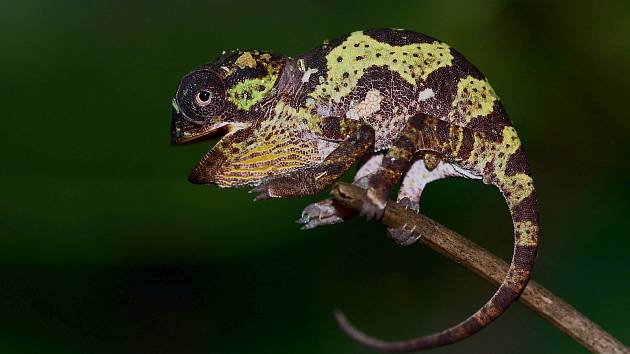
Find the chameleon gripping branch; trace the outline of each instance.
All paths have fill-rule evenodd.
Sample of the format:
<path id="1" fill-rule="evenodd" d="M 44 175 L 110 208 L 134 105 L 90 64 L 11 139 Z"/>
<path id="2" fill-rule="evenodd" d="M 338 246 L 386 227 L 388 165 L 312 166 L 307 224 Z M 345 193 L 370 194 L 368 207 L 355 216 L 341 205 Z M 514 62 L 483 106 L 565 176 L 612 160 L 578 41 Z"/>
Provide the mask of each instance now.
<path id="1" fill-rule="evenodd" d="M 391 228 L 396 228 L 406 224 L 408 228 L 414 229 L 414 233 L 421 235 L 420 242 L 485 279 L 495 285 L 500 285 L 509 267 L 507 263 L 493 254 L 462 236 L 429 218 L 406 208 L 398 203 L 389 200 L 385 208 L 383 216 L 380 222 Z M 534 281 L 530 281 L 518 300 L 593 353 L 630 354 L 630 349 L 563 300 L 539 284 Z M 367 196 L 365 190 L 350 184 L 339 182 L 333 186 L 331 193 L 335 200 L 347 207 L 360 211 Z M 342 329 L 350 336 L 362 342 L 376 340 L 356 330 L 339 311 L 334 314 Z"/>
<path id="2" fill-rule="evenodd" d="M 278 53 L 254 50 L 225 52 L 213 61 L 197 68 L 182 78 L 172 102 L 171 141 L 175 144 L 183 144 L 223 136 L 195 166 L 188 177 L 192 183 L 225 187 L 252 187 L 257 200 L 315 195 L 327 188 L 353 165 L 360 164 L 353 183 L 367 190 L 367 197 L 361 199 L 360 214 L 369 219 L 381 219 L 392 189 L 400 183 L 397 201 L 410 209 L 418 210 L 421 192 L 428 183 L 449 177 L 477 179 L 500 190 L 510 211 L 514 228 L 514 252 L 508 271 L 496 271 L 493 281 L 505 276 L 493 296 L 467 319 L 448 329 L 404 341 L 388 342 L 365 336 L 347 324 L 348 333 L 368 347 L 385 352 L 412 352 L 454 343 L 477 333 L 506 311 L 525 289 L 534 263 L 539 238 L 538 211 L 533 180 L 521 141 L 503 105 L 486 77 L 462 54 L 444 42 L 417 32 L 400 29 L 371 29 L 355 32 L 327 41 L 307 52 L 291 57 Z M 299 222 L 309 228 L 342 222 L 344 216 L 332 203 L 332 198 L 307 205 Z M 416 239 L 401 223 L 387 229 L 392 239 L 401 244 L 412 244 Z"/>

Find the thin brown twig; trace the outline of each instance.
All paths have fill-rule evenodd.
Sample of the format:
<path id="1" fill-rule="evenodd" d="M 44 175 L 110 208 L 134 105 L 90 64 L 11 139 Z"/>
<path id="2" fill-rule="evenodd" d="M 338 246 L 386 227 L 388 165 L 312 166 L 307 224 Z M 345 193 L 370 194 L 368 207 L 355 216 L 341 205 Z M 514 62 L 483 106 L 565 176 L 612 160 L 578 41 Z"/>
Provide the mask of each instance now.
<path id="1" fill-rule="evenodd" d="M 500 284 L 508 270 L 508 264 L 498 257 L 455 232 L 450 230 L 424 215 L 416 213 L 390 200 L 387 205 L 381 222 L 389 227 L 399 227 L 405 224 L 421 237 L 420 242 L 473 272 L 495 285 Z M 530 281 L 518 300 L 593 353 L 630 354 L 630 349 L 570 305 L 534 281 Z M 365 190 L 346 183 L 336 183 L 331 192 L 335 200 L 348 207 L 359 211 L 366 195 Z"/>

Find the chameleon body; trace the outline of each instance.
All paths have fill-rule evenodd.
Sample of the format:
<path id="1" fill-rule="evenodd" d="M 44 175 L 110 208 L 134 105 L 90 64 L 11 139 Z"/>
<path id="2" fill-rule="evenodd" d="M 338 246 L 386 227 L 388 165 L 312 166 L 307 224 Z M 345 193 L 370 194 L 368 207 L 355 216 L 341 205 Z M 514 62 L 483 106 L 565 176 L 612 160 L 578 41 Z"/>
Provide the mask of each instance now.
<path id="1" fill-rule="evenodd" d="M 188 180 L 200 184 L 213 184 L 223 187 L 253 186 L 258 200 L 276 197 L 304 196 L 319 193 L 336 180 L 354 163 L 360 164 L 354 183 L 367 189 L 368 199 L 360 213 L 370 218 L 381 218 L 391 188 L 401 182 L 398 201 L 418 211 L 421 193 L 428 182 L 448 177 L 476 178 L 498 187 L 507 202 L 514 223 L 515 247 L 510 269 L 499 289 L 481 309 L 462 322 L 439 333 L 405 341 L 389 342 L 370 337 L 357 330 L 340 314 L 337 319 L 345 332 L 362 344 L 379 351 L 402 352 L 431 348 L 459 341 L 478 331 L 502 314 L 523 290 L 530 276 L 536 253 L 539 231 L 535 191 L 521 143 L 497 95 L 479 70 L 454 49 L 431 37 L 411 31 L 387 29 L 377 29 L 356 32 L 328 42 L 308 52 L 293 58 L 262 51 L 231 51 L 183 77 L 173 102 L 172 143 L 180 144 L 218 135 L 223 136 L 192 170 Z M 307 228 L 340 222 L 354 214 L 328 199 L 306 207 L 299 221 Z M 393 239 L 402 244 L 412 244 L 417 238 L 404 228 L 388 230 Z"/>

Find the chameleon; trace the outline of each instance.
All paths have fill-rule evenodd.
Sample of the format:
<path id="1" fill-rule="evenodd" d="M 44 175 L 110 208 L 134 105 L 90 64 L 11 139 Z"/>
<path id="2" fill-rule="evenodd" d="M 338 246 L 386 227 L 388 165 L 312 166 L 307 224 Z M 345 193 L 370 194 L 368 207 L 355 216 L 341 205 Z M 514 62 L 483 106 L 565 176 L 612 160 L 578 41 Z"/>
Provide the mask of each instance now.
<path id="1" fill-rule="evenodd" d="M 188 178 L 192 183 L 225 187 L 251 187 L 256 200 L 314 195 L 321 192 L 338 179 L 353 165 L 359 166 L 352 183 L 365 189 L 368 195 L 359 213 L 369 219 L 381 219 L 392 189 L 400 185 L 396 201 L 418 212 L 422 192 L 428 183 L 450 177 L 477 179 L 494 186 L 502 193 L 511 214 L 514 232 L 514 250 L 508 273 L 494 294 L 479 310 L 463 321 L 443 331 L 409 340 L 386 341 L 365 334 L 352 325 L 341 312 L 335 314 L 342 330 L 360 344 L 381 352 L 408 352 L 438 347 L 462 340 L 481 330 L 502 314 L 519 297 L 529 280 L 537 252 L 539 225 L 536 195 L 528 163 L 519 138 L 499 98 L 484 75 L 460 53 L 445 43 L 424 34 L 400 29 L 373 29 L 351 33 L 329 41 L 305 53 L 292 57 L 268 51 L 238 50 L 224 52 L 211 62 L 195 69 L 182 78 L 172 101 L 171 139 L 172 144 L 183 144 L 219 137 L 218 141 L 193 168 Z M 329 199 L 306 206 L 299 221 L 306 229 L 342 222 L 356 214 Z M 402 245 L 413 244 L 420 237 L 404 226 L 386 230 L 392 239 Z"/>

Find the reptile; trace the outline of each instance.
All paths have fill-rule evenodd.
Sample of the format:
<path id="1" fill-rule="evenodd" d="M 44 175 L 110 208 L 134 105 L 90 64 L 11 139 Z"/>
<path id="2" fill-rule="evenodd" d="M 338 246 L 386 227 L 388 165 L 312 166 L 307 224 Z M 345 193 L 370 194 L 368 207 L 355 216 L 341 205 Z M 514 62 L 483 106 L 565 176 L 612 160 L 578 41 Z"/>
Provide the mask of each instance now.
<path id="1" fill-rule="evenodd" d="M 501 315 L 519 296 L 529 280 L 537 251 L 539 224 L 534 185 L 521 142 L 499 98 L 484 75 L 459 52 L 441 41 L 417 32 L 395 29 L 374 29 L 350 33 L 294 57 L 258 50 L 235 50 L 223 53 L 213 61 L 194 70 L 182 78 L 172 102 L 171 140 L 174 145 L 221 137 L 194 167 L 188 178 L 192 183 L 216 185 L 220 187 L 253 187 L 256 200 L 313 195 L 321 192 L 355 164 L 359 165 L 353 183 L 367 190 L 367 198 L 359 213 L 369 219 L 380 219 L 392 188 L 400 185 L 396 201 L 418 212 L 422 192 L 428 183 L 450 177 L 478 179 L 499 189 L 510 211 L 514 230 L 514 250 L 508 273 L 492 297 L 475 313 L 463 321 L 443 331 L 409 340 L 385 341 L 369 336 L 355 328 L 342 313 L 336 313 L 336 318 L 344 332 L 364 346 L 383 352 L 407 352 L 432 348 L 460 341 L 479 331 Z M 341 222 L 355 214 L 329 199 L 306 206 L 299 221 L 307 229 Z M 387 231 L 393 240 L 403 245 L 413 244 L 420 237 L 404 226 Z"/>

